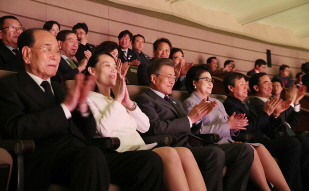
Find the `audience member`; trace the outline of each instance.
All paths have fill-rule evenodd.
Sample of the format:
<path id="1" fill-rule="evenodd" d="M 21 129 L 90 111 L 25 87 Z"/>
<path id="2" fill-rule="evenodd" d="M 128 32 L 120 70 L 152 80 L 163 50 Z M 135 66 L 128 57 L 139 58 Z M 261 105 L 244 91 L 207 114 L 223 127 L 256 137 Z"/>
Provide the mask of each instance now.
<path id="1" fill-rule="evenodd" d="M 236 71 L 236 66 L 233 60 L 227 60 L 224 62 L 224 66 L 223 71 L 228 72 L 232 72 Z"/>
<path id="2" fill-rule="evenodd" d="M 214 73 L 218 68 L 218 62 L 216 57 L 209 57 L 206 61 L 206 63 L 209 67 L 212 73 Z"/>
<path id="3" fill-rule="evenodd" d="M 279 162 L 279 166 L 291 190 L 301 190 L 300 156 L 301 144 L 294 138 L 289 137 L 283 138 L 270 140 L 264 133 L 264 126 L 267 125 L 274 112 L 275 109 L 281 104 L 281 100 L 277 98 L 272 99 L 266 102 L 263 110 L 258 113 L 252 105 L 245 102 L 248 96 L 248 85 L 245 79 L 245 75 L 240 73 L 234 72 L 227 75 L 224 79 L 223 83 L 225 91 L 228 95 L 228 96 L 223 103 L 225 107 L 227 114 L 232 115 L 235 111 L 237 115 L 238 114 L 245 114 L 248 119 L 249 124 L 246 128 L 246 132 L 254 135 L 252 142 L 258 142 L 263 144 L 269 151 L 273 157 L 277 158 Z"/>
<path id="4" fill-rule="evenodd" d="M 288 122 L 291 127 L 296 127 L 298 126 L 301 115 L 300 108 L 301 108 L 300 101 L 305 95 L 306 91 L 306 86 L 302 85 L 298 90 L 296 86 L 296 85 L 293 84 L 288 90 L 285 90 L 286 95 L 285 96 L 286 99 L 291 99 L 291 103 L 288 109 L 284 111 L 280 114 L 280 119 L 281 117 L 283 122 Z M 279 98 L 281 97 L 283 89 L 281 81 L 277 79 L 273 79 L 272 82 L 272 96 Z"/>
<path id="5" fill-rule="evenodd" d="M 138 84 L 140 85 L 144 85 L 148 86 L 150 82 L 149 79 L 147 72 L 147 69 L 151 62 L 152 62 L 157 59 L 162 58 L 169 58 L 170 53 L 172 46 L 171 42 L 168 39 L 164 38 L 158 38 L 153 44 L 153 53 L 154 57 L 147 62 L 143 63 L 142 63 L 139 65 L 137 73 L 138 77 Z"/>
<path id="6" fill-rule="evenodd" d="M 152 144 L 146 145 L 138 132 L 144 133 L 149 130 L 149 119 L 130 98 L 128 92 L 123 76 L 120 74 L 121 66 L 117 66 L 115 61 L 109 53 L 102 52 L 95 55 L 90 59 L 87 70 L 92 76 L 95 76 L 96 84 L 98 88 L 98 92 L 91 92 L 88 97 L 87 102 L 92 112 L 97 123 L 97 131 L 100 136 L 105 137 L 118 137 L 120 140 L 120 147 L 116 150 L 119 152 L 131 151 L 143 149 L 151 149 L 157 144 Z M 197 190 L 206 191 L 206 187 L 197 164 L 191 152 L 187 148 L 181 147 L 174 148 L 166 147 L 152 149 L 161 156 L 164 166 L 164 179 L 166 190 L 173 190 L 182 191 Z M 111 98 L 112 94 L 115 99 Z M 121 116 L 121 120 L 119 120 L 119 116 Z"/>
<path id="7" fill-rule="evenodd" d="M 44 30 L 29 29 L 22 33 L 17 41 L 25 63 L 25 71 L 10 75 L 0 79 L 0 123 L 0 134 L 5 139 L 33 139 L 36 145 L 35 152 L 25 158 L 25 181 L 24 190 L 46 190 L 50 184 L 58 184 L 69 187 L 69 190 L 98 190 L 107 191 L 110 183 L 125 185 L 131 190 L 160 190 L 163 169 L 160 157 L 154 152 L 115 153 L 106 149 L 100 149 L 89 141 L 95 134 L 96 126 L 93 116 L 89 111 L 85 99 L 94 85 L 94 79 L 90 77 L 84 82 L 84 74 L 76 74 L 74 87 L 68 90 L 67 96 L 64 89 L 60 84 L 50 81 L 50 77 L 56 74 L 60 59 L 60 52 L 58 44 L 54 36 Z"/>
<path id="8" fill-rule="evenodd" d="M 137 60 L 137 56 L 135 52 L 129 48 L 131 45 L 133 38 L 133 37 L 132 33 L 128 30 L 123 30 L 125 31 L 120 32 L 118 36 L 119 43 L 120 49 L 121 47 L 121 52 L 120 52 L 118 57 L 120 58 L 123 63 L 128 62 L 130 66 L 131 65 L 139 65 L 140 63 L 141 62 Z"/>
<path id="9" fill-rule="evenodd" d="M 207 65 L 201 65 L 193 66 L 188 72 L 186 76 L 186 84 L 188 92 L 192 95 L 184 101 L 183 106 L 188 113 L 192 110 L 195 105 L 199 103 L 204 99 L 210 102 L 217 102 L 217 104 L 212 112 L 202 117 L 201 121 L 202 125 L 200 132 L 200 134 L 217 133 L 222 139 L 217 143 L 222 144 L 227 144 L 235 142 L 230 136 L 237 136 L 240 130 L 245 130 L 245 128 L 248 124 L 248 120 L 245 116 L 245 114 L 239 114 L 235 115 L 235 111 L 231 116 L 228 116 L 223 105 L 219 100 L 210 97 L 213 86 L 213 80 Z M 260 189 L 265 191 L 270 189 L 268 185 L 267 180 L 273 184 L 278 190 L 290 190 L 278 165 L 266 148 L 262 145 L 257 143 L 252 144 L 255 152 L 253 162 L 250 171 L 250 177 Z"/>
<path id="10" fill-rule="evenodd" d="M 132 45 L 132 50 L 136 53 L 137 57 L 137 60 L 141 62 L 140 63 L 146 62 L 150 60 L 150 57 L 143 52 L 142 51 L 144 47 L 145 41 L 145 40 L 144 36 L 143 36 L 139 34 L 133 36 Z"/>
<path id="11" fill-rule="evenodd" d="M 84 52 L 84 59 L 79 63 L 76 62 L 71 58 L 74 57 L 78 48 L 78 42 L 76 34 L 72 31 L 68 30 L 63 30 L 58 33 L 57 38 L 59 46 L 61 50 L 61 59 L 58 70 L 56 76 L 53 77 L 52 80 L 62 83 L 67 80 L 72 80 L 76 74 L 77 74 L 84 71 L 88 62 L 88 61 L 91 56 L 92 55 L 90 51 L 88 50 Z"/>
<path id="12" fill-rule="evenodd" d="M 77 23 L 77 24 L 73 26 L 72 31 L 74 31 L 76 35 L 79 42 L 78 49 L 75 55 L 75 56 L 79 63 L 80 62 L 84 59 L 85 55 L 85 51 L 89 51 L 93 54 L 95 51 L 95 45 L 91 44 L 88 43 L 88 25 L 87 27 L 86 23 Z"/>
<path id="13" fill-rule="evenodd" d="M 21 24 L 17 18 L 13 16 L 9 15 L 0 18 L 0 40 L 1 38 L 0 47 L 0 69 L 2 70 L 17 71 L 23 71 L 24 69 L 24 64 L 21 55 L 17 42 L 19 36 L 23 31 L 24 30 Z"/>
<path id="14" fill-rule="evenodd" d="M 58 22 L 54 21 L 51 20 L 51 21 L 44 22 L 46 23 L 43 25 L 43 29 L 48 31 L 53 35 L 54 35 L 56 39 L 56 37 L 60 30 L 60 24 Z"/>
<path id="15" fill-rule="evenodd" d="M 265 72 L 266 66 L 267 65 L 266 61 L 265 61 L 262 59 L 257 59 L 255 62 L 255 64 L 254 69 L 250 70 L 247 74 L 249 76 L 251 76 L 257 73 L 264 72 Z"/>
<path id="16" fill-rule="evenodd" d="M 277 79 L 281 81 L 282 83 L 283 88 L 289 88 L 293 83 L 289 76 L 290 74 L 290 67 L 287 65 L 281 65 L 279 68 L 279 74 L 273 77 L 273 79 Z"/>
<path id="17" fill-rule="evenodd" d="M 169 59 L 164 58 L 153 61 L 148 68 L 148 76 L 150 80 L 150 89 L 138 96 L 135 100 L 140 108 L 150 119 L 150 130 L 145 134 L 149 135 L 168 134 L 176 135 L 177 139 L 175 146 L 184 146 L 189 148 L 192 152 L 199 166 L 205 181 L 208 190 L 244 190 L 247 183 L 249 169 L 252 163 L 253 155 L 253 151 L 249 145 L 243 144 L 217 145 L 213 145 L 206 147 L 199 147 L 205 145 L 201 139 L 193 135 L 191 131 L 196 132 L 200 131 L 201 123 L 195 123 L 200 120 L 202 116 L 206 115 L 215 107 L 215 102 L 211 103 L 203 101 L 196 105 L 187 116 L 179 100 L 169 96 L 172 92 L 172 88 L 176 80 L 174 69 L 174 63 Z M 223 185 L 222 170 L 225 164 L 228 169 L 224 178 L 224 183 Z"/>
<path id="18" fill-rule="evenodd" d="M 184 58 L 184 54 L 182 50 L 178 48 L 172 48 L 171 51 L 169 58 L 172 59 L 175 65 L 175 72 L 177 79 L 177 80 L 173 88 L 173 90 L 186 90 L 185 83 L 186 75 L 187 71 L 194 65 L 193 61 L 192 63 L 187 63 Z"/>
<path id="19" fill-rule="evenodd" d="M 296 74 L 296 81 L 294 83 L 297 87 L 297 88 L 301 87 L 302 84 L 303 86 L 302 77 L 306 74 L 304 72 L 300 72 Z"/>
<path id="20" fill-rule="evenodd" d="M 115 60 L 116 62 L 118 59 L 119 51 L 119 47 L 117 43 L 112 41 L 105 41 L 103 42 L 99 45 L 98 45 L 96 49 L 95 54 L 97 54 L 101 52 L 107 52 L 111 54 Z"/>
<path id="21" fill-rule="evenodd" d="M 264 108 L 269 99 L 272 95 L 272 84 L 269 77 L 264 73 L 260 73 L 254 75 L 250 78 L 249 85 L 251 92 L 256 96 L 250 102 L 254 107 L 258 114 L 258 115 L 264 112 Z M 307 181 L 309 180 L 309 138 L 301 135 L 296 135 L 298 136 L 293 136 L 301 143 L 301 157 L 299 162 L 301 167 L 301 177 L 300 182 L 302 180 L 303 190 L 309 190 L 309 186 Z M 265 131 L 267 136 L 271 133 L 274 128 L 279 127 L 285 122 L 287 122 L 287 115 L 285 115 L 285 110 L 289 108 L 291 103 L 292 103 L 292 99 L 287 99 L 289 100 L 283 101 L 274 111 L 272 117 L 269 117 L 268 122 L 264 125 L 260 127 Z M 288 127 L 284 129 L 289 132 L 290 128 Z M 293 187 L 292 188 L 293 191 Z"/>

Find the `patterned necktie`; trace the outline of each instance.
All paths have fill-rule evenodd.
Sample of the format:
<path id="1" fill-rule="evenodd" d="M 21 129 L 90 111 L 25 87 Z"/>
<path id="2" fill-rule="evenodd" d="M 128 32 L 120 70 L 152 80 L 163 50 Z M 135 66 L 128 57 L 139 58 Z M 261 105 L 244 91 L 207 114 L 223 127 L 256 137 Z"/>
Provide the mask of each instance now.
<path id="1" fill-rule="evenodd" d="M 123 52 L 123 56 L 126 61 L 127 59 L 127 51 L 121 51 Z"/>
<path id="2" fill-rule="evenodd" d="M 71 68 L 73 69 L 77 68 L 77 67 L 74 62 L 71 58 L 69 58 L 65 59 L 69 62 Z"/>
<path id="3" fill-rule="evenodd" d="M 14 52 L 16 57 L 20 57 L 21 55 L 18 49 L 13 49 L 12 51 Z"/>
<path id="4" fill-rule="evenodd" d="M 50 84 L 48 81 L 43 81 L 41 84 L 41 85 L 44 89 L 45 90 L 45 94 L 46 94 L 50 101 L 50 104 L 55 105 L 56 103 L 55 98 L 52 92 Z"/>

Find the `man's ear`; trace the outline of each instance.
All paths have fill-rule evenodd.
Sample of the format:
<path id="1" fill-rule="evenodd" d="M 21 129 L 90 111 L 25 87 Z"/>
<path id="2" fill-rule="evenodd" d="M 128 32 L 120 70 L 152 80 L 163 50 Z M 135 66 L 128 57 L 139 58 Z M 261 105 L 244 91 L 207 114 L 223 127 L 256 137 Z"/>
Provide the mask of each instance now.
<path id="1" fill-rule="evenodd" d="M 150 79 L 150 80 L 153 84 L 157 84 L 155 83 L 156 79 L 157 76 L 155 74 L 151 74 Z"/>
<path id="2" fill-rule="evenodd" d="M 253 88 L 256 92 L 259 91 L 259 86 L 258 85 L 254 85 Z"/>
<path id="3" fill-rule="evenodd" d="M 31 53 L 31 48 L 27 46 L 24 46 L 21 51 L 22 57 L 25 63 L 26 64 L 30 64 L 30 60 L 32 55 L 31 56 L 32 51 Z"/>
<path id="4" fill-rule="evenodd" d="M 227 86 L 229 91 L 232 92 L 233 92 L 234 88 L 233 86 L 229 85 Z"/>
<path id="5" fill-rule="evenodd" d="M 62 46 L 63 42 L 59 40 L 57 41 L 59 46 L 60 50 L 62 50 Z"/>

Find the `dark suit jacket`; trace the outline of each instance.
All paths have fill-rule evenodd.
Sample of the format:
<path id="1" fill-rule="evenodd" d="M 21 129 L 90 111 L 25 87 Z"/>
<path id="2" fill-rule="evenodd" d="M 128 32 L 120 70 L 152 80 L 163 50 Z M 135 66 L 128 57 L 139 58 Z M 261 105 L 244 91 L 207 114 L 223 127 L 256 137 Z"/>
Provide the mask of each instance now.
<path id="1" fill-rule="evenodd" d="M 122 62 L 130 62 L 137 59 L 136 53 L 132 50 L 129 48 L 128 49 L 126 58 L 122 51 L 120 51 L 118 57 L 120 58 Z"/>
<path id="2" fill-rule="evenodd" d="M 85 51 L 89 50 L 92 54 L 93 55 L 95 51 L 96 47 L 96 46 L 92 44 L 88 44 L 88 42 L 86 45 L 80 44 L 79 45 L 78 49 L 75 55 L 75 56 L 79 62 L 84 58 L 84 51 Z"/>
<path id="3" fill-rule="evenodd" d="M 291 79 L 292 78 L 287 77 L 283 77 L 279 74 L 275 76 L 271 79 L 273 80 L 274 79 L 280 80 L 285 88 L 289 88 L 293 83 Z M 285 85 L 284 81 L 285 79 L 287 83 L 285 87 L 284 85 Z"/>
<path id="4" fill-rule="evenodd" d="M 80 147 L 93 144 L 88 140 L 94 136 L 96 129 L 96 124 L 92 115 L 86 118 L 80 116 L 79 112 L 73 112 L 71 119 L 66 119 L 64 112 L 60 104 L 63 101 L 65 94 L 64 88 L 59 84 L 55 82 L 51 83 L 54 93 L 56 101 L 56 106 L 50 106 L 48 97 L 29 75 L 25 72 L 19 72 L 0 79 L 0 135 L 5 139 L 33 139 L 36 147 L 34 153 L 25 158 L 26 167 L 25 172 L 26 179 L 31 178 L 36 180 L 42 184 L 48 184 L 49 179 L 52 175 L 52 170 L 54 162 L 58 156 L 73 147 Z"/>
<path id="5" fill-rule="evenodd" d="M 51 78 L 54 82 L 55 81 L 59 83 L 62 83 L 67 80 L 71 80 L 75 78 L 73 77 L 80 72 L 79 71 L 77 68 L 73 69 L 72 69 L 66 61 L 61 57 L 60 63 L 58 69 L 58 70 L 55 76 Z M 75 65 L 78 67 L 79 65 L 80 64 L 74 61 Z"/>
<path id="6" fill-rule="evenodd" d="M 148 67 L 149 66 L 151 62 L 155 60 L 155 58 L 150 59 L 149 61 L 141 63 L 140 64 L 138 67 L 137 74 L 138 80 L 138 84 L 140 85 L 149 86 L 150 79 L 149 79 L 147 71 Z"/>
<path id="7" fill-rule="evenodd" d="M 138 60 L 142 63 L 143 62 L 149 61 L 150 59 L 150 57 L 144 53 L 143 52 L 139 53 L 137 51 L 133 50 L 135 52 L 137 59 Z"/>
<path id="8" fill-rule="evenodd" d="M 252 70 L 248 71 L 247 74 L 249 76 L 254 76 L 252 75 L 256 74 L 253 68 Z"/>
<path id="9" fill-rule="evenodd" d="M 24 63 L 21 57 L 16 57 L 11 50 L 6 47 L 2 42 L 1 40 L 0 43 L 0 70 L 6 70 L 19 72 L 17 71 L 24 71 Z"/>
<path id="10" fill-rule="evenodd" d="M 237 114 L 241 114 L 245 113 L 248 119 L 249 126 L 246 126 L 246 133 L 250 133 L 255 135 L 253 142 L 260 142 L 261 139 L 265 139 L 266 138 L 263 132 L 263 127 L 268 124 L 269 117 L 267 113 L 265 112 L 261 112 L 258 114 L 254 107 L 250 104 L 247 104 L 249 111 L 247 110 L 240 100 L 234 97 L 230 96 L 228 96 L 224 101 L 223 103 L 225 108 L 228 115 L 232 115 L 234 111 Z"/>
<path id="11" fill-rule="evenodd" d="M 150 128 L 146 135 L 157 135 L 168 134 L 177 136 L 177 146 L 187 146 L 190 137 L 195 137 L 191 132 L 190 123 L 186 113 L 181 103 L 178 99 L 171 97 L 170 98 L 173 104 L 173 105 L 168 102 L 153 92 L 152 90 L 148 89 L 147 91 L 139 96 L 135 100 L 139 106 L 142 111 L 149 117 L 150 123 Z M 194 125 L 192 128 L 193 131 L 198 131 L 201 127 L 201 125 Z"/>

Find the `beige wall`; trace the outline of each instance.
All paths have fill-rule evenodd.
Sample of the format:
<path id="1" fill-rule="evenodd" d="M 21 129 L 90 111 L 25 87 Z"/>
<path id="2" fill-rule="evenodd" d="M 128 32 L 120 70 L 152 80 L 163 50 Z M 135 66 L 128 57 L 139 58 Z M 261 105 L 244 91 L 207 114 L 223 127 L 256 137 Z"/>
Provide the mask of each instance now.
<path id="1" fill-rule="evenodd" d="M 309 51 L 284 47 L 228 35 L 213 32 L 203 29 L 192 27 L 129 11 L 84 0 L 38 0 L 34 1 L 30 0 L 0 0 L 0 16 L 11 14 L 17 16 L 20 20 L 25 28 L 42 27 L 45 21 L 50 20 L 57 20 L 61 25 L 61 29 L 69 29 L 78 22 L 86 22 L 89 28 L 89 42 L 96 45 L 106 40 L 112 40 L 117 42 L 117 37 L 120 31 L 127 29 L 134 34 L 140 33 L 145 36 L 146 40 L 145 50 L 144 52 L 152 56 L 152 43 L 158 38 L 165 37 L 170 39 L 174 47 L 178 47 L 184 50 L 186 60 L 190 62 L 200 62 L 201 60 L 205 63 L 206 59 L 211 56 L 217 56 L 221 68 L 226 59 L 232 59 L 236 61 L 237 70 L 244 73 L 253 68 L 255 60 L 259 58 L 266 59 L 266 49 L 271 50 L 273 67 L 267 69 L 267 73 L 272 75 L 277 73 L 278 67 L 282 64 L 286 64 L 290 65 L 293 77 L 299 70 L 302 63 L 309 61 Z"/>

